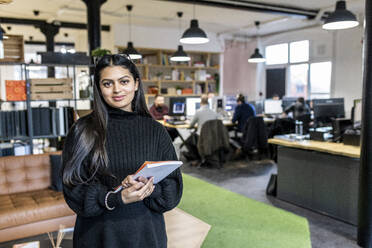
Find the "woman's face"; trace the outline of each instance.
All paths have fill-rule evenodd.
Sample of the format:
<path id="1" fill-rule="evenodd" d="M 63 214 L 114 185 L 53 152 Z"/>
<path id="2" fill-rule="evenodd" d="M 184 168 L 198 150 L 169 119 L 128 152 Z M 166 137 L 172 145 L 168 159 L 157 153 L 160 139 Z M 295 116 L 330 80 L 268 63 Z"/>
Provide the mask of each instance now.
<path id="1" fill-rule="evenodd" d="M 134 97 L 135 92 L 138 88 L 138 82 L 134 80 L 133 76 L 128 69 L 124 68 L 120 66 L 110 66 L 103 69 L 100 74 L 100 81 L 99 85 L 104 99 L 107 104 L 112 107 L 121 109 L 127 111 L 132 112 L 132 108 L 131 103 Z"/>

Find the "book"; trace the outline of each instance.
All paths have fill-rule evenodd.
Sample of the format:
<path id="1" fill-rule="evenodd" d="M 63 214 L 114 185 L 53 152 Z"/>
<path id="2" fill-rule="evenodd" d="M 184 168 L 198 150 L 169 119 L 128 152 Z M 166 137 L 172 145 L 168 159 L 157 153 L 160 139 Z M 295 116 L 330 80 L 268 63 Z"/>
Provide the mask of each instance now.
<path id="1" fill-rule="evenodd" d="M 145 161 L 142 165 L 136 172 L 133 176 L 134 181 L 135 180 L 137 179 L 141 176 L 145 178 L 155 177 L 154 178 L 153 184 L 157 184 L 170 174 L 175 170 L 180 167 L 183 163 L 182 161 Z M 116 188 L 115 189 L 114 193 L 116 193 L 120 191 L 123 187 L 121 185 Z"/>
<path id="2" fill-rule="evenodd" d="M 183 163 L 182 161 L 161 161 L 155 162 L 149 161 L 145 161 L 143 164 L 137 171 L 134 175 L 134 180 L 141 176 L 145 178 L 155 177 L 154 178 L 154 184 L 156 184 L 162 180 L 175 170 L 180 167 Z"/>

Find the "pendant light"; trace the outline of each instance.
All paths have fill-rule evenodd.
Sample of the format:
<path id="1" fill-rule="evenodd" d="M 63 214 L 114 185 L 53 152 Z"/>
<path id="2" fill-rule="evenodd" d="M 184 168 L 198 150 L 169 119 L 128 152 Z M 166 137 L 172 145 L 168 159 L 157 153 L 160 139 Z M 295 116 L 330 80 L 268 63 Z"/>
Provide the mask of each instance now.
<path id="1" fill-rule="evenodd" d="M 195 4 L 194 2 L 193 11 L 193 19 L 192 19 L 190 24 L 190 28 L 185 31 L 182 36 L 180 40 L 181 43 L 188 44 L 203 44 L 209 42 L 209 40 L 206 34 L 203 30 L 199 28 L 198 21 L 199 20 L 195 19 Z"/>
<path id="2" fill-rule="evenodd" d="M 351 12 L 346 9 L 346 2 L 343 0 L 341 0 L 336 2 L 336 4 L 335 11 L 330 14 L 326 19 L 324 24 L 323 24 L 322 28 L 327 30 L 331 30 L 346 29 L 355 27 L 359 25 L 359 23 L 357 20 L 356 16 Z"/>
<path id="3" fill-rule="evenodd" d="M 266 60 L 261 53 L 260 53 L 258 48 L 256 48 L 254 52 L 250 57 L 248 60 L 249 63 L 261 63 L 266 61 Z M 257 41 L 258 43 L 258 31 L 260 22 L 258 21 L 256 21 L 255 23 L 256 29 L 256 33 Z"/>
<path id="4" fill-rule="evenodd" d="M 131 11 L 133 7 L 132 5 L 127 5 L 126 7 L 128 11 L 129 30 L 129 40 L 127 44 L 127 47 L 124 52 L 126 54 L 133 60 L 140 59 L 142 58 L 142 55 L 134 48 L 133 43 L 131 40 Z"/>
<path id="5" fill-rule="evenodd" d="M 184 52 L 183 47 L 182 45 L 178 45 L 178 49 L 177 50 L 172 56 L 170 59 L 171 61 L 182 62 L 190 61 L 190 57 Z M 177 16 L 179 17 L 179 30 L 181 33 L 181 20 L 183 13 L 184 12 L 177 12 Z"/>

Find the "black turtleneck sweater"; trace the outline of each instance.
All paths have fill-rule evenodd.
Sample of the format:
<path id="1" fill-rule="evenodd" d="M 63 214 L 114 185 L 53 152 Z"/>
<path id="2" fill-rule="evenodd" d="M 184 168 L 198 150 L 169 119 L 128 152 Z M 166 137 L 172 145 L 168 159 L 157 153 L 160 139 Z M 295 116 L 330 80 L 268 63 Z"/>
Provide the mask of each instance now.
<path id="1" fill-rule="evenodd" d="M 179 169 L 157 184 L 153 193 L 142 201 L 126 204 L 122 201 L 120 193 L 109 195 L 108 205 L 116 208 L 110 212 L 105 206 L 105 197 L 108 191 L 119 185 L 126 176 L 134 174 L 144 161 L 155 161 L 178 160 L 170 138 L 164 127 L 150 117 L 141 116 L 133 112 L 128 112 L 118 109 L 109 108 L 106 149 L 109 161 L 107 171 L 116 177 L 100 176 L 100 179 L 86 185 L 81 184 L 72 188 L 64 185 L 64 193 L 65 199 L 70 208 L 77 214 L 73 240 L 74 248 L 162 248 L 167 247 L 167 240 L 163 213 L 174 208 L 179 203 L 182 193 L 182 177 Z M 79 122 L 93 121 L 90 115 L 79 120 L 70 131 L 66 139 L 63 154 L 67 157 L 72 154 L 72 149 L 74 141 L 74 133 Z"/>

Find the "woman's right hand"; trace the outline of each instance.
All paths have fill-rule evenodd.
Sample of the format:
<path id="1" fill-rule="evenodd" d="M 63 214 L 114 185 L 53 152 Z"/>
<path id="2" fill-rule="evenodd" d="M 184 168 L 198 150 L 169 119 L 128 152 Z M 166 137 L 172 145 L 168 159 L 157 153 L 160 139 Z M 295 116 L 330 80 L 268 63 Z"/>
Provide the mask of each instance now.
<path id="1" fill-rule="evenodd" d="M 145 183 L 141 181 L 137 181 L 133 180 L 131 176 L 128 176 L 123 182 L 123 184 L 130 185 L 129 187 L 125 187 L 121 192 L 121 196 L 123 201 L 125 204 L 141 201 L 147 197 L 152 194 L 153 191 L 155 186 L 153 184 L 153 178 L 150 179 Z"/>

